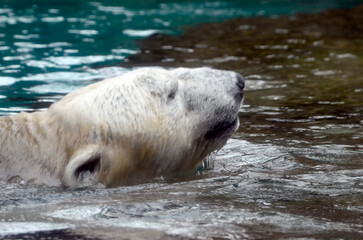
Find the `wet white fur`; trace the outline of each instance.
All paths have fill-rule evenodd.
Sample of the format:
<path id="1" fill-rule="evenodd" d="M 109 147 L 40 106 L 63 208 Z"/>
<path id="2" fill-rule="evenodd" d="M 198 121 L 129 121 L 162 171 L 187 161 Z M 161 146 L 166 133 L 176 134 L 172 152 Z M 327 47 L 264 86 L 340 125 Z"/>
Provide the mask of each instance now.
<path id="1" fill-rule="evenodd" d="M 236 86 L 236 76 L 235 72 L 215 70 L 207 68 L 190 69 L 182 68 L 171 70 L 156 68 L 143 68 L 93 84 L 67 95 L 44 112 L 24 113 L 4 117 L 0 117 L 0 177 L 4 180 L 17 176 L 28 182 L 76 187 L 83 185 L 82 176 L 76 173 L 84 164 L 95 163 L 96 168 L 91 178 L 109 187 L 143 181 L 158 176 L 179 176 L 188 173 L 212 151 L 222 147 L 236 129 L 238 124 L 236 120 L 240 103 L 235 97 L 240 90 Z M 206 138 L 206 133 L 215 126 L 223 122 L 232 123 L 230 127 L 216 137 Z"/>

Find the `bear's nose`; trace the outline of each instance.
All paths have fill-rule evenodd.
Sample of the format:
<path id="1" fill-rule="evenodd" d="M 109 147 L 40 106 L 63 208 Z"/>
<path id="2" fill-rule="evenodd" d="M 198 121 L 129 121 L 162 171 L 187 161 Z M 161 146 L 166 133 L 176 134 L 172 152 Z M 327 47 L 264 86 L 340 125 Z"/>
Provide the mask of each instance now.
<path id="1" fill-rule="evenodd" d="M 236 73 L 237 81 L 237 86 L 242 90 L 243 90 L 245 86 L 245 82 L 244 79 L 240 74 Z"/>

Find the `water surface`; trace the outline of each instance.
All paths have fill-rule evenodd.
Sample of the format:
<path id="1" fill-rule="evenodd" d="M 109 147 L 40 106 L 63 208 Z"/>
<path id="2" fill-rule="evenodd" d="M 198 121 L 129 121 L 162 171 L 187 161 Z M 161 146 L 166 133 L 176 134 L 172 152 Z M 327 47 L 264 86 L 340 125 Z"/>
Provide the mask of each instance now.
<path id="1" fill-rule="evenodd" d="M 353 6 L 361 1 L 356 0 L 340 1 L 323 0 L 313 3 L 302 0 L 294 1 L 285 0 L 263 1 L 202 1 L 198 0 L 190 1 L 144 1 L 140 0 L 126 1 L 113 0 L 109 1 L 95 1 L 77 0 L 53 1 L 37 0 L 33 1 L 19 0 L 8 1 L 0 0 L 0 115 L 5 115 L 27 110 L 37 109 L 46 107 L 67 93 L 101 79 L 120 74 L 131 69 L 119 67 L 110 67 L 124 61 L 126 57 L 139 51 L 135 40 L 157 33 L 180 34 L 186 25 L 193 25 L 203 22 L 215 22 L 236 17 L 261 16 L 275 16 L 283 14 L 292 14 L 298 11 L 309 12 L 318 12 L 327 8 Z"/>

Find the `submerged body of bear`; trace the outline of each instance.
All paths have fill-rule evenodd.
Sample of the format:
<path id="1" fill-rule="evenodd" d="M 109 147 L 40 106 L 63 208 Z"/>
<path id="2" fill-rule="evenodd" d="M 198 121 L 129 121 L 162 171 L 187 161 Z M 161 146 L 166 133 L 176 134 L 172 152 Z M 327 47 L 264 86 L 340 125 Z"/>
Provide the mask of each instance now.
<path id="1" fill-rule="evenodd" d="M 238 113 L 243 97 L 244 78 L 234 72 L 200 68 L 193 69 L 181 68 L 170 70 L 158 68 L 142 68 L 123 75 L 102 81 L 69 94 L 44 112 L 22 113 L 10 116 L 0 117 L 0 178 L 4 180 L 17 176 L 27 182 L 69 186 L 73 187 L 82 186 L 87 177 L 108 187 L 143 181 L 159 176 L 174 177 L 189 173 L 211 152 L 222 147 L 238 126 Z"/>

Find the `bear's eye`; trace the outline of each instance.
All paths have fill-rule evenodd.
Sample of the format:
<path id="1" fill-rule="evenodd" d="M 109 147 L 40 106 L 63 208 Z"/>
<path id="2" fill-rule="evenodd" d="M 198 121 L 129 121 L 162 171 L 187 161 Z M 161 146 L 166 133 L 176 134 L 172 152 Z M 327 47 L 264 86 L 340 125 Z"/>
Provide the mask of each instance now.
<path id="1" fill-rule="evenodd" d="M 168 98 L 168 100 L 173 100 L 175 98 L 176 92 L 177 91 L 172 91 L 174 92 L 169 93 Z"/>
<path id="2" fill-rule="evenodd" d="M 168 95 L 167 97 L 167 101 L 170 101 L 174 99 L 178 90 L 178 85 L 175 85 L 171 90 Z"/>
<path id="3" fill-rule="evenodd" d="M 172 79 L 168 79 L 170 80 L 166 82 L 166 88 L 167 98 L 167 102 L 174 100 L 177 92 L 179 88 L 179 82 L 175 79 L 171 78 Z"/>

